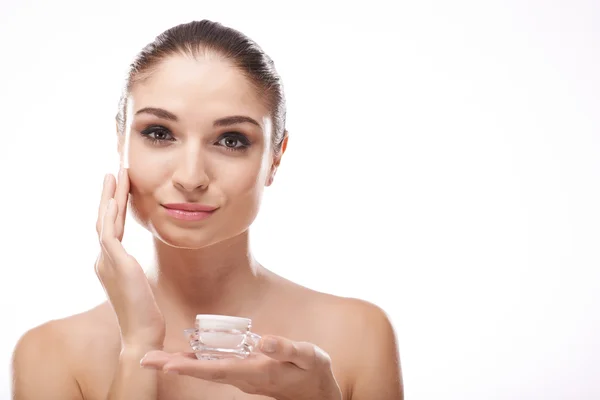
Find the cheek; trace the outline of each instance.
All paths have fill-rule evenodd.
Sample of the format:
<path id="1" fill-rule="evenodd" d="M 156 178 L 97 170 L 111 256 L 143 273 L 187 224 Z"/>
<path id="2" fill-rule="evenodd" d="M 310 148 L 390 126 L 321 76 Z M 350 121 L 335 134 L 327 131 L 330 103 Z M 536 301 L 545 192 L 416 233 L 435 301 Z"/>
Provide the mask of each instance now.
<path id="1" fill-rule="evenodd" d="M 148 195 L 154 192 L 160 181 L 156 175 L 152 173 L 148 173 L 148 169 L 137 166 L 134 164 L 130 164 L 129 173 L 131 190 L 132 194 Z"/>
<path id="2" fill-rule="evenodd" d="M 227 168 L 221 168 L 219 172 L 219 181 L 218 186 L 231 200 L 238 201 L 247 201 L 252 197 L 259 197 L 263 190 L 269 169 L 265 162 L 262 159 L 258 158 L 251 160 L 246 160 L 238 165 L 232 165 Z"/>
<path id="3" fill-rule="evenodd" d="M 221 170 L 219 177 L 215 182 L 216 186 L 227 202 L 227 210 L 226 214 L 227 222 L 225 224 L 236 230 L 241 231 L 247 229 L 258 215 L 262 196 L 268 171 L 263 161 L 258 157 L 254 160 L 246 160 L 235 167 L 232 165 Z"/>
<path id="4" fill-rule="evenodd" d="M 136 164 L 130 163 L 129 173 L 130 183 L 130 198 L 129 207 L 136 221 L 143 226 L 147 226 L 146 224 L 150 214 L 150 210 L 153 196 L 152 197 L 154 183 L 150 174 L 142 173 L 143 168 L 139 168 Z"/>
<path id="5" fill-rule="evenodd" d="M 153 193 L 169 176 L 169 164 L 172 163 L 173 155 L 168 152 L 160 152 L 145 146 L 143 142 L 132 138 L 129 153 L 129 173 L 132 190 L 132 192 L 144 195 Z"/>
<path id="6" fill-rule="evenodd" d="M 153 207 L 155 207 L 156 203 L 154 196 L 158 189 L 168 178 L 168 169 L 164 167 L 168 160 L 164 157 L 166 156 L 147 148 L 141 143 L 132 140 L 129 152 L 129 166 L 128 170 L 130 182 L 130 209 L 135 220 L 141 225 L 147 227 Z"/>

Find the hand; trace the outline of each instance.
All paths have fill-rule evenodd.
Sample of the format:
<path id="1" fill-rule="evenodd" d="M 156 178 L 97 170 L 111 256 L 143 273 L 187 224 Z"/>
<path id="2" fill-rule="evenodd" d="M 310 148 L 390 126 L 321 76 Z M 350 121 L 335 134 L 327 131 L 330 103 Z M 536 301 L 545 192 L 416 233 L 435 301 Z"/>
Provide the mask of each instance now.
<path id="1" fill-rule="evenodd" d="M 162 351 L 151 351 L 140 361 L 143 367 L 163 370 L 165 372 L 175 373 L 235 386 L 247 393 L 269 396 L 281 400 L 342 400 L 342 394 L 333 374 L 329 355 L 315 345 L 305 342 L 296 342 L 277 336 L 266 336 L 261 339 L 260 348 L 262 353 L 254 353 L 245 359 L 234 358 L 219 360 L 198 360 L 193 353 L 180 353 L 172 354 Z"/>
<path id="2" fill-rule="evenodd" d="M 101 251 L 95 265 L 96 273 L 103 286 L 117 317 L 120 328 L 123 347 L 145 349 L 156 348 L 162 349 L 164 339 L 166 331 L 164 319 L 157 305 L 145 273 L 135 258 L 128 254 L 123 247 L 121 241 L 123 237 L 129 191 L 129 179 L 126 168 L 120 170 L 118 184 L 112 175 L 107 175 L 104 182 L 96 227 L 101 245 Z"/>

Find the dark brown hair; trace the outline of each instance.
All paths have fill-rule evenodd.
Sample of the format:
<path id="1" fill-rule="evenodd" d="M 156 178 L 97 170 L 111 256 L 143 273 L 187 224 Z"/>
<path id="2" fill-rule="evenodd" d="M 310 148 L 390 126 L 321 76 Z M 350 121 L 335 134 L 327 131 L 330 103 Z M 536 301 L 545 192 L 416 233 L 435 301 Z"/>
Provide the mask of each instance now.
<path id="1" fill-rule="evenodd" d="M 178 25 L 169 29 L 162 33 L 151 43 L 145 46 L 135 58 L 130 67 L 123 92 L 119 104 L 119 110 L 116 117 L 119 134 L 125 132 L 127 101 L 128 94 L 135 83 L 147 79 L 161 62 L 170 56 L 179 55 L 198 57 L 213 54 L 220 56 L 232 62 L 246 76 L 256 89 L 259 95 L 264 97 L 266 106 L 270 109 L 273 122 L 273 133 L 272 144 L 276 154 L 280 152 L 285 133 L 286 106 L 283 86 L 281 79 L 270 57 L 253 41 L 239 31 L 208 20 L 201 20 Z"/>

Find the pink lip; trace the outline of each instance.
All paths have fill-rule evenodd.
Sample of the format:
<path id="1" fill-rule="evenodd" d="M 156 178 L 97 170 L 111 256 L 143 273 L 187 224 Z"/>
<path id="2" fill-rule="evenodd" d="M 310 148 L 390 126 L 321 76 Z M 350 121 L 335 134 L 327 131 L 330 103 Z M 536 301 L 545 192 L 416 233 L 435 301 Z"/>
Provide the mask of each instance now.
<path id="1" fill-rule="evenodd" d="M 175 218 L 180 220 L 191 221 L 198 221 L 203 220 L 209 217 L 216 209 L 216 207 L 194 203 L 175 203 L 171 204 L 163 204 L 163 206 L 166 210 L 169 215 Z"/>

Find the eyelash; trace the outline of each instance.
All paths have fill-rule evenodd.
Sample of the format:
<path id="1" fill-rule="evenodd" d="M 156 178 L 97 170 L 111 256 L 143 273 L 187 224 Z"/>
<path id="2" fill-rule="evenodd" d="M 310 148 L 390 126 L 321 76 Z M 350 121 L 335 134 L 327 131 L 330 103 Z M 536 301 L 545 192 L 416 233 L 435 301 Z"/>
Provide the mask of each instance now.
<path id="1" fill-rule="evenodd" d="M 166 142 L 174 141 L 172 134 L 168 129 L 162 126 L 151 126 L 140 132 L 144 139 L 149 140 L 152 144 L 159 145 L 163 144 Z M 226 132 L 220 136 L 216 144 L 226 139 L 234 139 L 242 146 L 238 147 L 229 147 L 222 144 L 220 146 L 224 147 L 226 151 L 244 151 L 248 149 L 251 144 L 248 138 L 244 135 L 238 132 Z M 170 139 L 158 139 L 152 136 L 158 134 L 156 133 L 169 135 Z"/>

